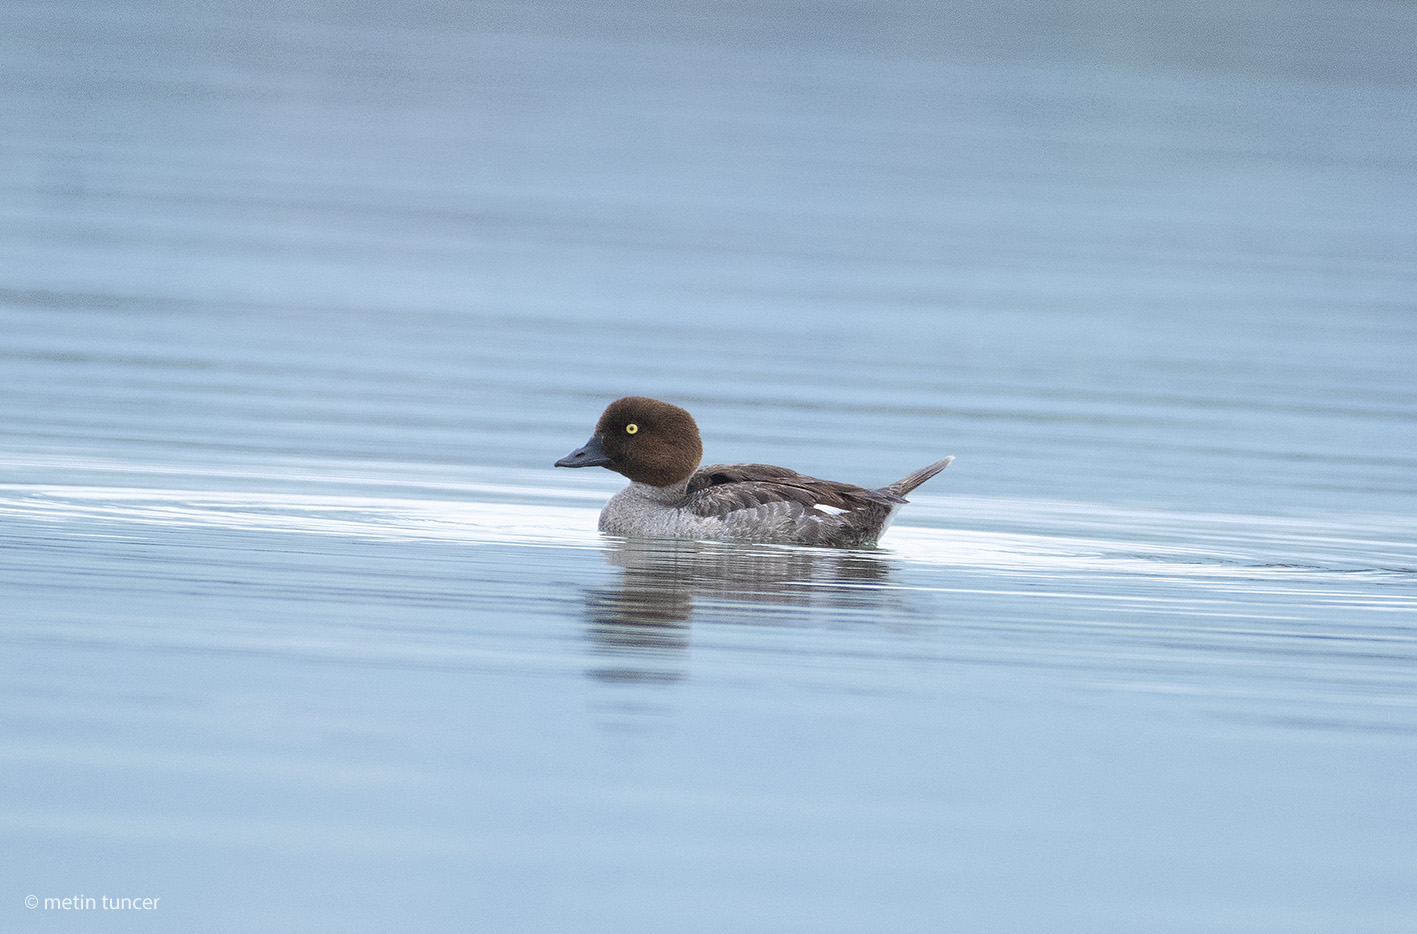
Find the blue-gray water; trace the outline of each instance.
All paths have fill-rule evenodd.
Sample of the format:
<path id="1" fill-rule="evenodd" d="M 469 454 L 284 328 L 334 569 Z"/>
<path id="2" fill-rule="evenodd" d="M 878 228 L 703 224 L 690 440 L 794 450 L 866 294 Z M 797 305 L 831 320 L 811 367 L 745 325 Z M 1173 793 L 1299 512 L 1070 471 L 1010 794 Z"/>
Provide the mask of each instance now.
<path id="1" fill-rule="evenodd" d="M 2 931 L 540 931 L 1405 932 L 1417 930 L 1417 49 L 1417 7 L 1379 2 L 830 4 L 5 2 L 0 7 L 0 923 Z M 663 396 L 698 415 L 711 461 L 759 460 L 876 486 L 948 453 L 959 460 L 919 492 L 874 552 L 604 541 L 594 518 L 618 477 L 548 466 L 584 440 L 605 402 L 629 392 Z M 157 898 L 152 909 L 59 908 L 65 899 Z"/>

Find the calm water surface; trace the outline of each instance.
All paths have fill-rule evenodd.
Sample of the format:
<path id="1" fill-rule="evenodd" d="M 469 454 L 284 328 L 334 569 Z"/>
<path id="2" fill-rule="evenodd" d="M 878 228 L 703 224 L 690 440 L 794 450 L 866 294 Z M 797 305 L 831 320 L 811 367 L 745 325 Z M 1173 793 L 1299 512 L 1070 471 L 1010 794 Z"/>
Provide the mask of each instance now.
<path id="1" fill-rule="evenodd" d="M 0 889 L 0 929 L 20 931 L 741 931 L 1407 932 L 1417 928 L 1417 488 L 1417 11 L 1393 3 L 1190 5 L 1165 13 L 1122 4 L 801 5 L 505 4 L 14 3 L 0 43 Z M 663 396 L 695 411 L 712 461 L 760 460 L 877 486 L 948 453 L 958 461 L 919 492 L 875 551 L 607 540 L 594 524 L 616 476 L 548 466 L 584 440 L 605 402 L 629 392 Z M 150 911 L 57 906 L 73 898 L 158 898 Z"/>

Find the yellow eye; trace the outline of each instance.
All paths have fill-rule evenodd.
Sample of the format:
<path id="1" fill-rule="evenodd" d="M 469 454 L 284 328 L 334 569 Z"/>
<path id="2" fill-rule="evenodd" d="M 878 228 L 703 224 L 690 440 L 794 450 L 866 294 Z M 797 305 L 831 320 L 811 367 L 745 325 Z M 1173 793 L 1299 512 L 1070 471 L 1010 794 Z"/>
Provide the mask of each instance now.
<path id="1" fill-rule="evenodd" d="M 625 432 L 628 434 L 633 434 L 637 433 L 639 429 L 637 424 L 632 423 L 625 426 Z"/>

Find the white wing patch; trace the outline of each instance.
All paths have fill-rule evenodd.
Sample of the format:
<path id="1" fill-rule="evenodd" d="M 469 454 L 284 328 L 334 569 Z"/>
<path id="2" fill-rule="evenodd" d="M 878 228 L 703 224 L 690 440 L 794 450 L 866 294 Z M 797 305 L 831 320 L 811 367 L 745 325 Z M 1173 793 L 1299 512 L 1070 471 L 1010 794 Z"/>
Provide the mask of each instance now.
<path id="1" fill-rule="evenodd" d="M 834 516 L 842 514 L 849 510 L 829 505 L 821 504 L 814 504 L 813 509 L 829 516 Z"/>

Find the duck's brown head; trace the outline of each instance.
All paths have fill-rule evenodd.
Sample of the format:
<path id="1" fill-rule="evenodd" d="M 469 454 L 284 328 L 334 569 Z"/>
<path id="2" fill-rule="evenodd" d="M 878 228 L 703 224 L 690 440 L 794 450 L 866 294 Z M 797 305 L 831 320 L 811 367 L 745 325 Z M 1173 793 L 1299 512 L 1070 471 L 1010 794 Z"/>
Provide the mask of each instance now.
<path id="1" fill-rule="evenodd" d="M 580 448 L 556 462 L 555 466 L 564 467 L 604 466 L 634 481 L 658 487 L 669 486 L 687 479 L 698 466 L 702 456 L 702 444 L 697 426 L 691 415 L 682 408 L 648 397 L 630 396 L 614 401 L 603 413 L 590 440 Z"/>

